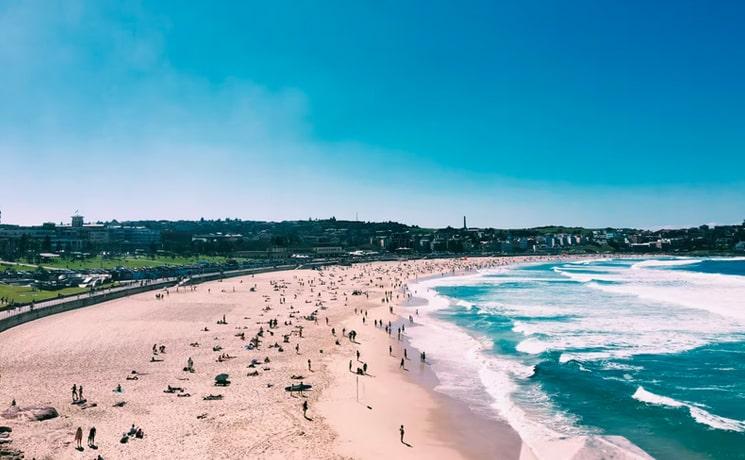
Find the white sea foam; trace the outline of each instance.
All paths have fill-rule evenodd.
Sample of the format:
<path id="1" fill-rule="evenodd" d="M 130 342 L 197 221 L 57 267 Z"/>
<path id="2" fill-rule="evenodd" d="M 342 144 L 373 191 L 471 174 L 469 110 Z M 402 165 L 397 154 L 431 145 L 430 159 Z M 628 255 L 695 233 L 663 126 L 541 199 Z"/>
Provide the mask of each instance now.
<path id="1" fill-rule="evenodd" d="M 719 315 L 733 318 L 745 324 L 745 276 L 714 274 L 674 270 L 653 269 L 663 264 L 695 263 L 701 260 L 650 261 L 640 262 L 633 265 L 634 270 L 624 269 L 608 269 L 602 267 L 601 273 L 585 274 L 557 268 L 557 273 L 579 282 L 588 284 L 589 286 L 609 293 L 634 296 L 663 303 L 703 310 Z"/>
<path id="2" fill-rule="evenodd" d="M 680 266 L 695 264 L 703 261 L 700 259 L 680 258 L 672 259 L 657 260 L 655 259 L 642 261 L 634 264 L 629 268 L 634 269 L 648 268 L 655 267 Z"/>
<path id="3" fill-rule="evenodd" d="M 567 264 L 578 265 L 587 265 L 599 262 L 605 262 L 609 259 L 605 258 L 599 258 L 597 259 L 588 259 L 573 261 L 572 261 Z"/>
<path id="4" fill-rule="evenodd" d="M 722 282 L 731 283 L 734 290 L 742 289 L 745 299 L 745 277 L 722 281 L 714 275 L 704 275 L 704 279 L 719 281 L 713 288 L 711 284 L 691 284 L 685 272 L 654 269 L 629 269 L 631 263 L 637 262 L 624 261 L 615 266 L 592 267 L 595 273 L 564 272 L 565 263 L 554 270 L 563 278 L 586 282 L 581 285 L 571 284 L 544 289 L 540 288 L 521 288 L 519 284 L 504 286 L 510 281 L 531 284 L 530 279 L 545 280 L 539 276 L 526 278 L 525 271 L 518 268 L 511 272 L 503 272 L 499 280 L 501 287 L 495 290 L 487 289 L 479 293 L 473 302 L 481 315 L 500 315 L 513 319 L 513 331 L 524 335 L 526 339 L 517 345 L 517 350 L 529 354 L 538 354 L 550 351 L 562 351 L 562 360 L 605 360 L 625 358 L 644 353 L 656 354 L 682 352 L 716 341 L 725 341 L 725 337 L 745 330 L 745 321 L 734 321 L 719 315 L 711 314 L 710 310 L 722 309 L 737 310 L 736 299 L 729 299 L 733 305 L 723 307 L 717 304 L 720 294 L 712 295 L 712 289 L 719 289 Z M 652 303 L 638 300 L 631 293 L 646 289 L 659 291 L 659 297 L 676 295 L 681 286 L 699 292 L 691 297 L 705 298 L 710 309 L 696 308 L 669 302 Z M 469 286 L 485 285 L 485 280 L 471 279 Z M 613 281 L 612 285 L 590 282 L 590 280 Z"/>
<path id="5" fill-rule="evenodd" d="M 690 406 L 689 409 L 692 417 L 699 423 L 704 424 L 717 429 L 730 431 L 745 432 L 745 421 L 736 420 L 715 415 L 695 406 Z"/>
<path id="6" fill-rule="evenodd" d="M 544 352 L 549 349 L 549 345 L 539 340 L 530 338 L 526 340 L 521 341 L 516 347 L 517 351 L 530 354 L 539 354 Z"/>
<path id="7" fill-rule="evenodd" d="M 687 408 L 691 416 L 696 422 L 721 430 L 745 432 L 745 421 L 737 420 L 719 416 L 711 413 L 699 406 L 692 403 L 679 401 L 665 396 L 655 394 L 646 390 L 640 385 L 632 396 L 636 400 L 650 404 L 675 408 L 679 408 L 683 407 Z"/>
<path id="8" fill-rule="evenodd" d="M 660 405 L 672 407 L 683 407 L 687 405 L 672 398 L 667 397 L 655 394 L 650 392 L 646 390 L 640 385 L 632 396 L 636 400 L 647 403 L 656 405 Z"/>
<path id="9" fill-rule="evenodd" d="M 620 363 L 613 361 L 607 361 L 602 364 L 602 368 L 609 370 L 614 370 L 635 371 L 639 371 L 643 369 L 643 367 Z"/>
<path id="10" fill-rule="evenodd" d="M 548 397 L 536 389 L 529 399 L 538 407 L 545 407 L 542 411 L 528 414 L 524 408 L 514 402 L 512 397 L 517 387 L 516 381 L 526 379 L 534 375 L 534 367 L 523 364 L 517 360 L 485 353 L 485 349 L 491 345 L 491 340 L 479 340 L 455 325 L 437 319 L 429 314 L 450 306 L 450 300 L 437 294 L 422 284 L 417 284 L 418 295 L 428 301 L 427 305 L 420 307 L 420 317 L 416 320 L 427 327 L 406 328 L 412 346 L 427 352 L 439 382 L 436 389 L 464 401 L 476 409 L 492 411 L 511 425 L 528 445 L 534 446 L 539 458 L 550 458 L 550 452 L 540 452 L 544 441 L 561 438 L 569 434 L 580 434 L 573 419 L 562 413 L 551 409 Z M 484 394 L 488 395 L 491 401 L 485 405 Z"/>

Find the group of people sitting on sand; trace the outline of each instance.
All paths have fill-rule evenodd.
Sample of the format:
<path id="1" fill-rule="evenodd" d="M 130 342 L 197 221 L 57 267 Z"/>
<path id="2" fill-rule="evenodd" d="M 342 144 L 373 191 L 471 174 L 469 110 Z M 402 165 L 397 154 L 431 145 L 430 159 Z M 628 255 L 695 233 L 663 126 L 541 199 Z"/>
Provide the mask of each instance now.
<path id="1" fill-rule="evenodd" d="M 161 362 L 164 360 L 156 357 L 160 354 L 165 354 L 166 352 L 166 346 L 161 344 L 162 345 L 154 344 L 152 348 L 153 357 L 152 355 L 151 358 L 150 362 Z"/>
<path id="2" fill-rule="evenodd" d="M 171 394 L 175 394 L 179 397 L 190 397 L 191 395 L 184 391 L 186 390 L 182 387 L 177 387 L 169 385 L 167 385 L 167 389 L 162 391 L 165 393 Z"/>
<path id="3" fill-rule="evenodd" d="M 223 361 L 236 358 L 236 356 L 229 355 L 228 353 L 223 353 L 219 355 L 216 361 L 219 362 L 223 362 Z"/>
<path id="4" fill-rule="evenodd" d="M 134 426 L 136 425 L 132 423 L 132 425 L 128 432 L 122 434 L 120 441 L 120 443 L 127 443 L 130 438 L 134 438 L 141 439 L 145 436 L 142 428 Z"/>

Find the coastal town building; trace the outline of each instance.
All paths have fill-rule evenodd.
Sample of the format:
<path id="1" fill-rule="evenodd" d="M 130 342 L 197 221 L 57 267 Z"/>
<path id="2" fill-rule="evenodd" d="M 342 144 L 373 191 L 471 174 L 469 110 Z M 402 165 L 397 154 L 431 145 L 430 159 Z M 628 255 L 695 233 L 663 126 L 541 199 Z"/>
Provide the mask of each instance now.
<path id="1" fill-rule="evenodd" d="M 38 226 L 28 226 L 4 225 L 0 226 L 0 249 L 19 248 L 23 250 L 30 247 L 38 247 L 44 251 L 74 251 L 93 250 L 111 248 L 134 250 L 139 249 L 145 250 L 160 243 L 160 231 L 141 226 L 137 226 L 113 224 L 84 224 L 83 216 L 77 215 L 72 216 L 70 225 L 65 225 L 48 222 Z"/>

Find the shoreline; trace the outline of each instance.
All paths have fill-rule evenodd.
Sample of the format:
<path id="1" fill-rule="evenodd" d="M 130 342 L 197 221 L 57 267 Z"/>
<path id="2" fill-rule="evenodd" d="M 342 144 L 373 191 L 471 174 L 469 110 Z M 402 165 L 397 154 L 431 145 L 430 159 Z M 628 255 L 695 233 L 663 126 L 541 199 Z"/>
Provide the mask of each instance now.
<path id="1" fill-rule="evenodd" d="M 344 457 L 365 458 L 378 458 L 383 457 L 406 458 L 407 452 L 369 441 L 369 432 L 389 430 L 393 433 L 396 427 L 391 419 L 396 419 L 396 405 L 409 410 L 409 406 L 416 405 L 419 413 L 426 421 L 426 426 L 415 435 L 425 443 L 428 450 L 423 453 L 418 445 L 416 455 L 432 458 L 486 458 L 490 457 L 532 459 L 536 456 L 507 421 L 491 413 L 478 413 L 464 401 L 435 389 L 440 384 L 437 374 L 429 364 L 420 369 L 417 362 L 419 351 L 410 344 L 408 333 L 403 333 L 401 343 L 395 337 L 389 338 L 382 329 L 372 330 L 372 336 L 360 345 L 363 362 L 367 351 L 374 349 L 375 359 L 371 358 L 371 373 L 383 366 L 388 386 L 403 387 L 408 398 L 382 392 L 374 393 L 365 401 L 373 401 L 372 409 L 362 410 L 353 404 L 346 404 L 341 411 L 331 403 L 344 397 L 355 397 L 350 388 L 346 393 L 339 388 L 350 385 L 348 371 L 343 364 L 334 369 L 331 388 L 326 394 L 327 406 L 324 412 L 330 424 L 339 434 L 342 440 L 336 448 Z M 436 279 L 450 279 L 461 276 L 478 276 L 481 270 L 523 263 L 536 263 L 560 259 L 567 261 L 570 257 L 504 257 L 493 259 L 477 269 L 443 271 L 407 278 L 401 287 Z M 396 303 L 392 317 L 384 306 L 368 310 L 370 320 L 382 319 L 391 322 L 394 330 L 402 323 L 408 324 L 406 314 L 412 305 L 405 295 L 403 301 Z M 408 348 L 409 360 L 405 362 L 410 372 L 401 372 L 398 365 L 403 347 Z M 352 327 L 362 327 L 358 314 L 343 323 Z M 386 358 L 389 344 L 394 347 L 393 358 L 381 360 L 377 355 L 383 352 Z M 361 432 L 356 420 L 364 420 L 364 425 L 374 427 Z M 383 416 L 372 415 L 383 405 Z M 368 323 L 363 330 L 375 327 Z M 354 414 L 340 417 L 343 412 Z M 572 260 L 585 257 L 571 257 Z"/>
<path id="2" fill-rule="evenodd" d="M 496 417 L 492 414 L 480 413 L 474 410 L 468 403 L 437 389 L 441 382 L 432 364 L 428 362 L 419 373 L 410 373 L 405 376 L 422 386 L 433 395 L 441 406 L 437 411 L 447 415 L 433 417 L 439 434 L 443 438 L 452 437 L 459 451 L 467 458 L 477 459 L 492 458 L 499 452 L 499 458 L 532 459 L 533 454 L 515 429 L 506 420 Z M 411 339 L 408 335 L 403 341 L 414 356 L 418 356 L 422 351 L 411 344 Z M 449 423 L 436 423 L 444 418 L 449 419 Z M 406 307 L 417 307 L 415 303 Z"/>
<path id="3" fill-rule="evenodd" d="M 399 342 L 381 330 L 371 331 L 375 336 L 367 337 L 360 346 L 362 360 L 369 363 L 371 377 L 358 377 L 373 380 L 360 383 L 360 395 L 358 404 L 353 380 L 357 377 L 350 374 L 343 361 L 332 370 L 332 383 L 319 400 L 321 412 L 340 438 L 335 450 L 345 458 L 432 458 L 467 459 L 494 458 L 495 452 L 503 452 L 498 458 L 519 459 L 522 443 L 517 433 L 506 423 L 474 412 L 459 400 L 436 391 L 437 377 L 429 365 L 422 365 L 418 360 L 418 351 L 404 338 Z M 404 424 L 413 448 L 411 452 L 397 443 L 380 443 L 380 432 L 390 431 L 390 439 L 394 439 L 399 424 Z M 401 371 L 398 365 L 403 347 L 407 349 L 409 357 L 405 365 L 408 372 Z M 382 306 L 367 311 L 371 315 L 388 315 L 387 310 Z M 394 348 L 392 358 L 387 355 L 388 344 Z M 403 320 L 399 318 L 392 323 L 394 330 Z M 343 324 L 356 323 L 353 318 Z M 365 359 L 368 354 L 377 355 Z"/>
<path id="4" fill-rule="evenodd" d="M 197 286 L 139 294 L 31 321 L 0 333 L 0 424 L 13 430 L 4 448 L 23 453 L 25 457 L 82 459 L 100 454 L 105 458 L 342 458 L 335 446 L 343 437 L 330 426 L 316 401 L 339 386 L 331 383 L 331 368 L 338 365 L 346 369 L 346 359 L 357 347 L 339 332 L 341 321 L 354 319 L 353 309 L 371 309 L 395 285 L 417 274 L 439 273 L 465 264 L 459 260 L 366 263 L 357 266 L 267 273 L 208 282 Z M 437 440 L 437 434 L 429 431 L 428 410 L 439 406 L 417 384 L 409 383 L 411 388 L 425 394 L 420 406 L 412 406 L 406 426 L 416 456 L 432 450 L 437 458 L 460 457 L 452 446 Z M 74 448 L 73 439 L 77 427 L 87 428 L 97 427 L 96 449 L 84 447 L 80 453 Z M 371 432 L 371 443 L 398 448 L 398 425 Z M 282 390 L 297 376 L 314 387 L 301 397 Z M 58 416 L 42 422 L 31 419 L 34 407 L 54 408 Z M 144 438 L 122 444 L 122 435 L 133 423 L 144 431 Z M 74 383 L 86 387 L 85 403 L 71 404 L 70 388 Z M 227 372 L 232 383 L 226 387 L 215 387 L 213 376 Z M 246 344 L 263 331 L 259 349 L 247 350 Z M 193 357 L 195 373 L 182 371 L 188 359 Z M 165 352 L 155 354 L 153 344 L 166 346 Z M 358 343 L 370 346 L 363 330 Z M 221 400 L 203 400 L 211 394 L 223 395 Z M 306 419 L 300 404 L 310 402 Z M 180 388 L 177 395 L 167 392 L 168 386 Z M 334 402 L 334 413 L 341 413 L 344 407 Z M 389 391 L 406 395 L 394 384 Z M 247 367 L 253 358 L 262 364 Z"/>

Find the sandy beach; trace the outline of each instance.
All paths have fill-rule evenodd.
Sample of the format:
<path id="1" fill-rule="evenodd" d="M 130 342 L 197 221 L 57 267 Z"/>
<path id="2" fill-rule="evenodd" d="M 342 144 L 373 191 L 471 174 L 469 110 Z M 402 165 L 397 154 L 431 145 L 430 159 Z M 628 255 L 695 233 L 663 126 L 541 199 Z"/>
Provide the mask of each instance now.
<path id="1" fill-rule="evenodd" d="M 392 262 L 269 273 L 159 292 L 142 294 L 30 322 L 0 334 L 0 424 L 13 428 L 7 448 L 20 450 L 28 458 L 247 458 L 533 458 L 515 431 L 502 421 L 473 414 L 467 407 L 432 390 L 436 377 L 417 351 L 407 347 L 405 328 L 416 326 L 416 305 L 400 306 L 408 300 L 404 288 L 408 280 L 470 272 L 485 267 L 517 262 L 510 258 Z M 38 422 L 10 407 L 14 399 L 17 408 L 51 406 L 60 416 Z M 96 429 L 95 447 L 74 448 L 76 428 L 82 427 L 84 441 L 93 425 Z M 73 403 L 72 385 L 84 387 L 83 402 Z M 301 383 L 313 386 L 301 395 L 284 388 Z M 228 386 L 215 386 L 216 374 L 228 374 Z M 125 435 L 133 425 L 142 430 L 143 437 Z M 191 358 L 194 372 L 184 370 Z M 401 443 L 401 424 L 406 432 Z"/>

